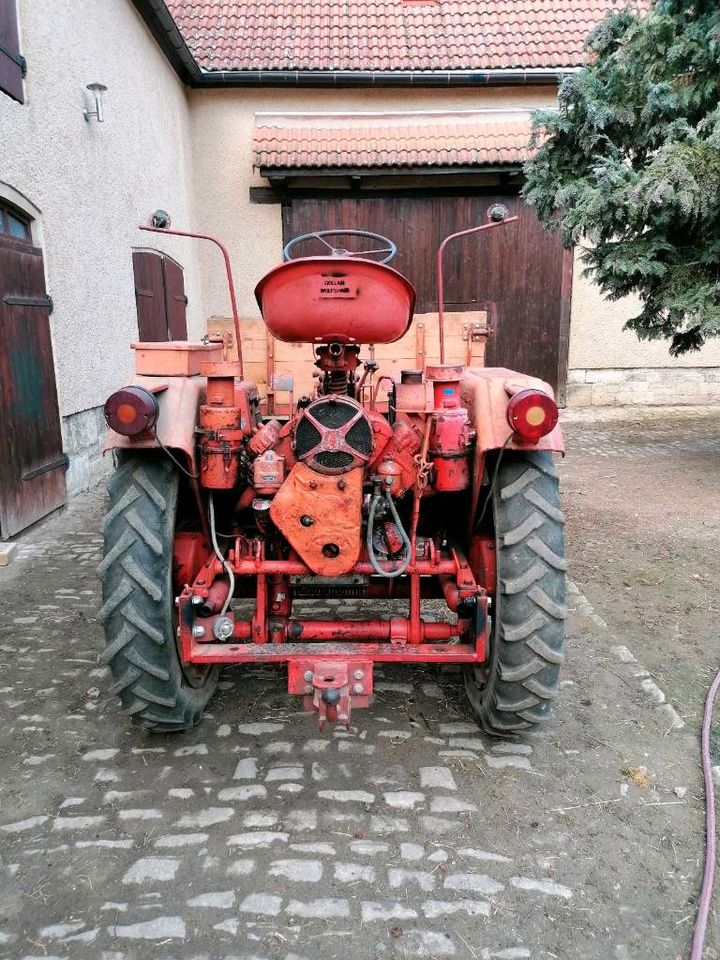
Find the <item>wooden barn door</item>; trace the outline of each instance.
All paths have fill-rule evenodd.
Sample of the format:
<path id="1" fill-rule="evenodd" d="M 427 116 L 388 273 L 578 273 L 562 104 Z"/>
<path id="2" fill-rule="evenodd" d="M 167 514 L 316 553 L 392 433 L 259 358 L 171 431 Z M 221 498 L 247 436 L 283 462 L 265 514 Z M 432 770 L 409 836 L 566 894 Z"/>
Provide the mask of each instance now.
<path id="1" fill-rule="evenodd" d="M 183 268 L 175 261 L 155 251 L 133 251 L 133 264 L 139 335 L 141 341 L 187 340 L 186 316 L 187 300 L 185 293 Z"/>
<path id="2" fill-rule="evenodd" d="M 63 452 L 49 321 L 50 305 L 45 286 L 42 252 L 30 244 L 28 235 L 28 241 L 0 234 L 0 536 L 6 540 L 66 502 L 65 474 L 67 459 Z"/>
<path id="3" fill-rule="evenodd" d="M 416 313 L 425 314 L 437 311 L 436 256 L 438 245 L 448 234 L 487 222 L 487 210 L 494 204 L 503 203 L 520 222 L 494 231 L 453 241 L 445 251 L 445 310 L 456 312 L 486 311 L 493 328 L 485 350 L 487 366 L 504 366 L 548 380 L 563 400 L 566 375 L 571 259 L 565 254 L 557 237 L 543 230 L 533 211 L 515 194 L 453 196 L 391 193 L 372 196 L 347 196 L 324 197 L 319 194 L 287 198 L 283 205 L 283 239 L 321 229 L 345 228 L 366 229 L 386 235 L 398 245 L 398 254 L 391 265 L 413 282 L 418 294 Z"/>

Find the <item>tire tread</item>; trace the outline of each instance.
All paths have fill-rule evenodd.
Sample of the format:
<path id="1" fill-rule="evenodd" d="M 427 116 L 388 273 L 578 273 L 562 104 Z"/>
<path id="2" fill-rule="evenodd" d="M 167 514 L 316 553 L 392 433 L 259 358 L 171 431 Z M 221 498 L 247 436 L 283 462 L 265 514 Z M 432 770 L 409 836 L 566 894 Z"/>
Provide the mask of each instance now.
<path id="1" fill-rule="evenodd" d="M 507 452 L 498 468 L 498 487 L 494 500 L 498 571 L 497 622 L 495 626 L 492 659 L 482 683 L 473 667 L 466 671 L 466 690 L 472 707 L 484 729 L 497 736 L 512 736 L 546 722 L 552 714 L 552 705 L 559 691 L 561 665 L 564 658 L 564 621 L 566 617 L 565 595 L 564 516 L 560 507 L 557 475 L 551 453 Z"/>

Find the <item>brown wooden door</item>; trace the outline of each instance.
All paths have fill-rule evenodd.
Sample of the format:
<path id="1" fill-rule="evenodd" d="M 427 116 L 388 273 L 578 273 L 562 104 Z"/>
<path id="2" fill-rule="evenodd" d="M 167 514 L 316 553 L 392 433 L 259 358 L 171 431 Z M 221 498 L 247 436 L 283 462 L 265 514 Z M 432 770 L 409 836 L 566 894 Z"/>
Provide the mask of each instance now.
<path id="1" fill-rule="evenodd" d="M 133 264 L 139 335 L 140 341 L 152 341 L 187 340 L 186 313 L 187 299 L 185 295 L 183 269 L 175 261 L 154 251 L 133 251 Z"/>
<path id="2" fill-rule="evenodd" d="M 410 279 L 418 291 L 417 314 L 437 311 L 436 255 L 439 244 L 448 234 L 487 222 L 487 211 L 494 203 L 503 203 L 520 222 L 488 233 L 455 240 L 446 249 L 444 261 L 446 310 L 459 312 L 487 310 L 494 328 L 487 346 L 486 363 L 493 366 L 504 366 L 543 378 L 557 389 L 562 400 L 566 375 L 569 289 L 568 262 L 558 238 L 543 229 L 533 211 L 515 194 L 455 196 L 390 193 L 375 196 L 289 197 L 283 207 L 284 241 L 310 231 L 343 227 L 369 230 L 386 235 L 398 245 L 398 254 L 391 265 Z M 322 253 L 322 247 L 304 249 L 308 253 Z"/>
<path id="3" fill-rule="evenodd" d="M 46 295 L 42 253 L 28 243 L 8 236 L 0 236 L 0 536 L 7 539 L 66 502 L 65 472 L 67 459 L 63 452 L 49 321 L 50 303 Z"/>

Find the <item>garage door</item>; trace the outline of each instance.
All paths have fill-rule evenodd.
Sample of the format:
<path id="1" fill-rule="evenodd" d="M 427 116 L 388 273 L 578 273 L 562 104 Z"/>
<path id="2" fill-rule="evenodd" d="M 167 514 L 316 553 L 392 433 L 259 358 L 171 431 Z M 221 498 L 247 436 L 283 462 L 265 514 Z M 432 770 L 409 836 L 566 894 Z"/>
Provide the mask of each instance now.
<path id="1" fill-rule="evenodd" d="M 410 279 L 418 292 L 417 313 L 429 313 L 438 309 L 435 269 L 437 247 L 446 235 L 486 222 L 488 207 L 502 202 L 520 222 L 495 231 L 456 240 L 445 251 L 445 309 L 456 312 L 487 310 L 494 329 L 486 350 L 486 365 L 504 366 L 537 376 L 551 383 L 563 400 L 567 362 L 567 331 L 572 257 L 565 252 L 556 236 L 544 231 L 532 210 L 516 195 L 435 196 L 389 193 L 368 197 L 291 196 L 283 201 L 283 230 L 285 242 L 294 236 L 321 229 L 341 228 L 366 229 L 386 235 L 398 245 L 398 254 L 392 265 Z"/>

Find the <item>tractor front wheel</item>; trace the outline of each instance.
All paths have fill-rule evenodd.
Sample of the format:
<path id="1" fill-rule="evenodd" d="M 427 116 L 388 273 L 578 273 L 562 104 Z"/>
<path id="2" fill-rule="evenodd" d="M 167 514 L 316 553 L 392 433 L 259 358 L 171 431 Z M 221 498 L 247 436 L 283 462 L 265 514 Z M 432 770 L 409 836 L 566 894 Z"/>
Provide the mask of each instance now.
<path id="1" fill-rule="evenodd" d="M 198 669 L 181 664 L 177 643 L 173 577 L 173 546 L 177 519 L 180 476 L 176 467 L 167 459 L 155 454 L 124 454 L 108 483 L 109 507 L 103 522 L 104 556 L 97 572 L 102 582 L 103 605 L 99 617 L 105 628 L 106 644 L 103 659 L 110 667 L 114 680 L 111 691 L 119 696 L 122 710 L 137 725 L 158 732 L 182 731 L 198 723 L 217 683 L 218 667 Z"/>
<path id="2" fill-rule="evenodd" d="M 564 518 L 560 508 L 557 473 L 550 453 L 506 451 L 496 468 L 488 467 L 494 479 L 490 493 L 496 541 L 497 583 L 489 645 L 489 660 L 484 666 L 467 668 L 466 691 L 473 709 L 483 728 L 489 733 L 500 736 L 515 734 L 544 723 L 550 716 L 553 702 L 559 690 L 560 668 L 564 653 L 565 587 Z"/>

